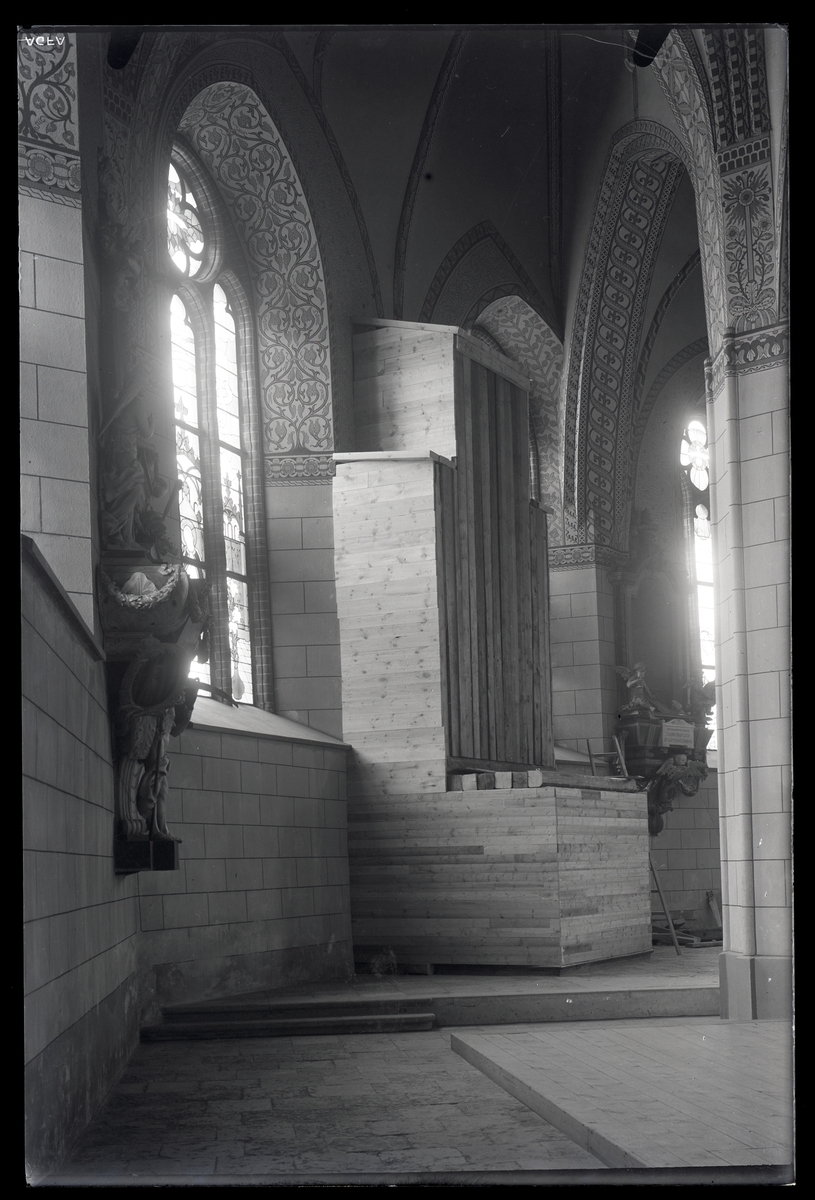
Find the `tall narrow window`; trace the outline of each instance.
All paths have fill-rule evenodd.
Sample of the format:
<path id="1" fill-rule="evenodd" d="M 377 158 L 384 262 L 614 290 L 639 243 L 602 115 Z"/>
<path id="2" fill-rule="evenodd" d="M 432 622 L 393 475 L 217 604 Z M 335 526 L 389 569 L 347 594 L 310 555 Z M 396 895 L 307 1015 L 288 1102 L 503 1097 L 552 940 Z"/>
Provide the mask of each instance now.
<path id="1" fill-rule="evenodd" d="M 713 560 L 710 518 L 709 451 L 705 426 L 698 418 L 690 421 L 683 435 L 680 450 L 680 464 L 687 478 L 692 512 L 692 557 L 696 594 L 696 609 L 698 617 L 699 654 L 703 684 L 715 683 Z M 707 747 L 712 750 L 716 748 L 715 707 L 712 712 L 713 734 Z"/>
<path id="2" fill-rule="evenodd" d="M 234 320 L 223 289 L 216 283 L 213 293 L 216 390 L 217 403 L 216 407 L 228 598 L 228 617 L 232 694 L 234 699 L 252 703 L 252 672 L 249 615 L 243 482 L 244 473 L 240 431 L 236 333 Z"/>
<path id="3" fill-rule="evenodd" d="M 241 407 L 244 391 L 238 332 L 230 300 L 241 288 L 219 241 L 224 240 L 211 204 L 197 194 L 182 161 L 174 161 L 169 168 L 167 201 L 168 253 L 179 276 L 179 287 L 171 302 L 170 317 L 181 554 L 189 575 L 207 579 L 211 589 L 211 665 L 193 664 L 193 670 L 206 691 L 250 704 L 254 702 L 250 588 L 247 561 L 244 424 Z"/>

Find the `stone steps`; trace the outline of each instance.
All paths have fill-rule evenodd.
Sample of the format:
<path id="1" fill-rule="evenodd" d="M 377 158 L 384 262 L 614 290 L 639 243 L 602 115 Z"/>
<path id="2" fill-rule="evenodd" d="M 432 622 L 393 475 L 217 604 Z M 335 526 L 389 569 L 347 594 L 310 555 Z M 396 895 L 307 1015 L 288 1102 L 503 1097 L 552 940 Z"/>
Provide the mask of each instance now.
<path id="1" fill-rule="evenodd" d="M 162 1024 L 142 1028 L 141 1035 L 143 1041 L 409 1032 L 443 1027 L 482 1026 L 643 1018 L 719 1016 L 719 987 L 568 989 L 547 990 L 543 980 L 540 990 L 525 993 L 499 994 L 486 990 L 480 994 L 476 988 L 464 995 L 434 993 L 429 985 L 426 994 L 415 997 L 353 997 L 341 999 L 247 997 L 164 1007 Z"/>
<path id="2" fill-rule="evenodd" d="M 426 1031 L 435 1027 L 435 1015 L 431 1012 L 393 1013 L 374 1012 L 351 1014 L 339 1014 L 328 1012 L 315 1016 L 279 1016 L 253 1011 L 251 1005 L 249 1013 L 242 1011 L 240 1007 L 210 1014 L 204 1010 L 184 1016 L 175 1012 L 168 1021 L 166 1011 L 164 1024 L 141 1028 L 141 1041 L 196 1040 L 255 1037 L 293 1037 L 346 1034 L 395 1033 Z"/>

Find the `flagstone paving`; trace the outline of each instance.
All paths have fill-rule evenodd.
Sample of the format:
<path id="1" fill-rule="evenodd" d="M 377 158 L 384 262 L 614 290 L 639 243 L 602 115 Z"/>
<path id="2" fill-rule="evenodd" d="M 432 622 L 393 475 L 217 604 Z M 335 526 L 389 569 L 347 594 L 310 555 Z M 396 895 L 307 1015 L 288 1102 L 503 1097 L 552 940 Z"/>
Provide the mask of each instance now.
<path id="1" fill-rule="evenodd" d="M 141 1045 L 107 1103 L 58 1176 L 82 1178 L 82 1185 L 177 1175 L 213 1177 L 263 1175 L 276 1176 L 432 1172 L 602 1169 L 602 1163 L 452 1052 L 447 1031 L 393 1035 L 350 1035 Z"/>

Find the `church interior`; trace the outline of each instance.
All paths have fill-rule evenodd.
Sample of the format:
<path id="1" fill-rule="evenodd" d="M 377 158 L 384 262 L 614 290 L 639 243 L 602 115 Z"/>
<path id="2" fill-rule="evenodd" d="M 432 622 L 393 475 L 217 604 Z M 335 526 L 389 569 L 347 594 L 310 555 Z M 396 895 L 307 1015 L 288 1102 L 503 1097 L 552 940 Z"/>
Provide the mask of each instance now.
<path id="1" fill-rule="evenodd" d="M 789 525 L 787 31 L 779 26 L 438 25 L 21 28 L 18 32 L 23 776 L 26 1160 L 32 1179 L 59 1168 L 165 1009 L 302 985 L 334 984 L 383 969 L 396 976 L 478 968 L 558 974 L 650 954 L 656 936 L 717 939 L 721 1021 L 769 1024 L 792 1014 Z"/>

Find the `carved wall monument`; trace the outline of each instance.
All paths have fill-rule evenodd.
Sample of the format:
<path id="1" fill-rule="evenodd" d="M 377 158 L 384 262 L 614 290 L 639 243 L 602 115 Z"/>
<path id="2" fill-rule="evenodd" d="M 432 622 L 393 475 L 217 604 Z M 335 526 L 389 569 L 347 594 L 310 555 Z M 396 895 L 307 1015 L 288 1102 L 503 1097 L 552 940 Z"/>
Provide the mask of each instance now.
<path id="1" fill-rule="evenodd" d="M 178 868 L 178 843 L 166 825 L 166 803 L 170 765 L 167 749 L 168 737 L 179 735 L 190 721 L 198 684 L 188 676 L 193 658 L 206 659 L 206 584 L 190 578 L 181 566 L 151 564 L 135 554 L 129 561 L 124 555 L 116 560 L 109 556 L 100 570 L 100 615 L 105 637 L 111 707 L 115 714 L 116 812 L 115 863 L 118 874 L 145 869 L 169 870 Z"/>

